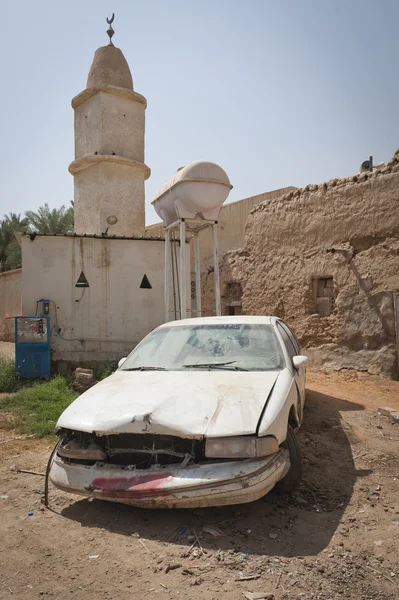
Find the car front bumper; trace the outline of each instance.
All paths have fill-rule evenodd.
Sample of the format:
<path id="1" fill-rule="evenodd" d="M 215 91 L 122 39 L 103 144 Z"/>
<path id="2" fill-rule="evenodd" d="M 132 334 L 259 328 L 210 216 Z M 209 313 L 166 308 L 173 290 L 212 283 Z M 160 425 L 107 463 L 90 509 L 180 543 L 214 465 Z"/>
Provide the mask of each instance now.
<path id="1" fill-rule="evenodd" d="M 264 458 L 238 461 L 204 463 L 183 468 L 175 465 L 168 467 L 154 467 L 147 470 L 143 470 L 100 463 L 89 466 L 68 463 L 56 455 L 51 467 L 50 479 L 57 488 L 71 493 L 147 508 L 195 508 L 199 507 L 229 505 L 254 501 L 268 493 L 278 481 L 284 478 L 290 467 L 288 450 L 280 449 L 277 453 Z"/>

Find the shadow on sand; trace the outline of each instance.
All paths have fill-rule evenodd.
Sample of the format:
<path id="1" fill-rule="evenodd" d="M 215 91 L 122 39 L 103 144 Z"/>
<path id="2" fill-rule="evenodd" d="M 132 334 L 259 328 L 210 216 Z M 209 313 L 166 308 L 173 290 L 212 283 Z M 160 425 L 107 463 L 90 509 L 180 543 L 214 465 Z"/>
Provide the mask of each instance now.
<path id="1" fill-rule="evenodd" d="M 232 549 L 254 555 L 276 555 L 290 557 L 317 554 L 327 546 L 337 529 L 344 511 L 351 498 L 356 478 L 369 474 L 369 471 L 356 471 L 353 459 L 350 442 L 344 429 L 341 412 L 364 410 L 361 405 L 308 390 L 303 429 L 299 434 L 304 460 L 303 480 L 298 490 L 292 495 L 282 496 L 272 493 L 257 502 L 226 507 L 189 510 L 145 510 L 110 502 L 81 500 L 62 510 L 62 516 L 81 523 L 82 527 L 93 528 L 104 528 L 110 532 L 125 536 L 137 534 L 144 539 L 151 539 L 189 547 L 192 539 L 186 539 L 194 530 L 200 536 L 202 547 L 212 549 Z M 202 531 L 205 525 L 216 525 L 225 532 L 226 536 L 216 538 Z"/>

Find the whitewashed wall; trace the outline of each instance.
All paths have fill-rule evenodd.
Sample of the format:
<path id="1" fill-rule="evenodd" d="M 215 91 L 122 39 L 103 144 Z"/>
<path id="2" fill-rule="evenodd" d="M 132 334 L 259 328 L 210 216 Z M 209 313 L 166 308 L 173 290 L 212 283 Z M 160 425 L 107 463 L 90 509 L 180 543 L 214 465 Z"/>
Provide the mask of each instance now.
<path id="1" fill-rule="evenodd" d="M 21 269 L 0 273 L 0 341 L 14 341 L 14 319 L 4 319 L 8 316 L 16 316 L 21 314 Z"/>
<path id="2" fill-rule="evenodd" d="M 107 361 L 117 359 L 125 355 L 149 332 L 164 321 L 164 242 L 153 240 L 127 240 L 58 236 L 38 236 L 32 242 L 29 236 L 22 236 L 23 269 L 22 274 L 22 313 L 35 314 L 36 302 L 44 298 L 51 300 L 52 360 L 59 363 L 86 363 Z M 89 284 L 88 288 L 75 287 L 82 270 Z M 141 289 L 140 285 L 145 273 L 153 289 Z M 187 243 L 187 279 L 189 288 L 189 247 Z"/>

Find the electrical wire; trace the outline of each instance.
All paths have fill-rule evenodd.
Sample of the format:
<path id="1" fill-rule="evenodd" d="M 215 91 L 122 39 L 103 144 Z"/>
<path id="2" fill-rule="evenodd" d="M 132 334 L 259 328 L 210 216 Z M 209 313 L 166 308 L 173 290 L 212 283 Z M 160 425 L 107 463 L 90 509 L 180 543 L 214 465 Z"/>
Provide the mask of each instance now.
<path id="1" fill-rule="evenodd" d="M 61 333 L 61 329 L 59 325 L 58 316 L 58 308 L 54 300 L 49 299 L 50 300 L 48 301 L 54 305 L 55 323 L 51 329 L 51 333 L 55 331 L 58 336 L 65 341 L 77 341 L 82 343 L 84 340 L 81 338 L 68 338 L 64 337 Z M 36 309 L 35 316 L 39 316 L 37 315 L 38 309 L 38 304 L 44 300 L 45 299 L 41 299 L 37 301 L 36 302 Z M 82 295 L 80 299 L 83 297 L 83 292 Z M 66 329 L 65 325 L 64 328 Z"/>
<path id="2" fill-rule="evenodd" d="M 54 456 L 57 450 L 61 443 L 60 439 L 56 444 L 52 451 L 47 464 L 45 476 L 44 504 L 47 509 L 49 505 L 48 499 L 49 487 L 49 476 Z"/>

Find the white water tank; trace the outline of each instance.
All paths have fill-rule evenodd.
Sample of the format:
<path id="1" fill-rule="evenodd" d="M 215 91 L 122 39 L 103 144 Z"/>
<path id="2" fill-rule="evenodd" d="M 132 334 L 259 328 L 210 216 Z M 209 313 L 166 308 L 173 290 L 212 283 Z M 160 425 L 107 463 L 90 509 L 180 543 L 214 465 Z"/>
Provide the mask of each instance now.
<path id="1" fill-rule="evenodd" d="M 179 219 L 200 219 L 217 221 L 221 207 L 229 195 L 232 186 L 226 173 L 221 167 L 214 163 L 206 161 L 195 161 L 179 169 L 174 176 L 167 181 L 156 193 L 152 205 L 166 227 Z"/>

